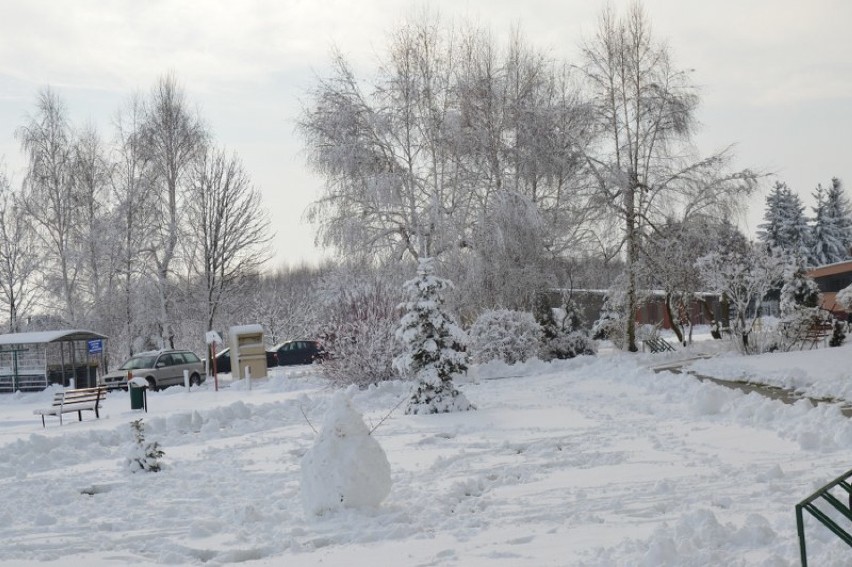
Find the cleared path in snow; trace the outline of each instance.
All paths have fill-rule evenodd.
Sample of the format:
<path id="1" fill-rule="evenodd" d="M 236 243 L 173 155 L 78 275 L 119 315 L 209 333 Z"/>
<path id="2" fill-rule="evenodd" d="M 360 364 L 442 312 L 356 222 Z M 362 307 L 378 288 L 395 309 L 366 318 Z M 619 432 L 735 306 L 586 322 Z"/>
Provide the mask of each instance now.
<path id="1" fill-rule="evenodd" d="M 821 404 L 828 404 L 837 405 L 844 416 L 852 418 L 852 404 L 847 401 L 830 398 L 818 398 L 806 396 L 792 389 L 749 381 L 729 380 L 708 376 L 683 368 L 685 365 L 705 357 L 695 357 L 690 359 L 667 363 L 651 368 L 655 373 L 670 372 L 677 374 L 685 374 L 695 378 L 702 382 L 707 381 L 748 394 L 753 392 L 770 399 L 777 400 L 792 405 L 801 400 L 809 401 L 815 407 Z"/>

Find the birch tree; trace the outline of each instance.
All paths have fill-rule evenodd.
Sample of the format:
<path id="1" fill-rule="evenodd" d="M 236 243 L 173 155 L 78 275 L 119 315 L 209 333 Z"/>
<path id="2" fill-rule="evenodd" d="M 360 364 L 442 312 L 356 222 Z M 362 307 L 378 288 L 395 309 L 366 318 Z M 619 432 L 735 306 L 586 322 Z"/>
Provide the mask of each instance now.
<path id="1" fill-rule="evenodd" d="M 362 252 L 387 258 L 400 258 L 404 256 L 438 255 L 448 247 L 458 245 L 467 220 L 458 217 L 466 212 L 464 196 L 459 194 L 461 170 L 443 140 L 453 138 L 451 131 L 457 123 L 451 113 L 451 73 L 454 56 L 452 35 L 441 31 L 438 25 L 427 21 L 402 27 L 394 37 L 386 63 L 382 64 L 372 93 L 366 94 L 340 52 L 334 54 L 332 77 L 321 81 L 311 94 L 312 103 L 298 124 L 307 144 L 310 166 L 326 180 L 324 195 L 308 210 L 308 219 L 320 223 L 318 240 L 345 253 Z"/>
<path id="2" fill-rule="evenodd" d="M 116 344 L 120 342 L 126 349 L 128 357 L 134 353 L 134 343 L 133 338 L 143 333 L 143 324 L 139 315 L 140 281 L 151 265 L 150 255 L 143 251 L 149 246 L 153 236 L 155 197 L 151 174 L 150 156 L 145 145 L 145 111 L 142 99 L 134 94 L 115 116 L 115 139 L 112 145 L 110 180 L 111 200 L 113 204 L 111 215 L 114 238 L 112 256 L 115 264 L 114 277 L 107 282 L 115 298 L 110 303 L 115 312 L 116 327 L 114 331 Z"/>
<path id="3" fill-rule="evenodd" d="M 8 317 L 8 332 L 13 333 L 21 331 L 20 319 L 26 315 L 37 299 L 37 291 L 35 287 L 35 280 L 40 260 L 40 255 L 37 249 L 33 227 L 24 212 L 26 208 L 20 201 L 20 195 L 13 190 L 5 173 L 0 170 L 0 300 Z"/>
<path id="4" fill-rule="evenodd" d="M 144 127 L 144 142 L 151 171 L 156 210 L 153 220 L 153 233 L 148 252 L 154 263 L 159 301 L 159 319 L 158 323 L 161 346 L 174 348 L 175 338 L 173 326 L 173 287 L 174 263 L 179 260 L 176 255 L 179 240 L 185 227 L 183 213 L 187 188 L 187 177 L 193 163 L 200 155 L 206 143 L 207 134 L 200 118 L 190 110 L 185 94 L 173 75 L 166 75 L 159 80 L 151 92 L 146 108 Z"/>
<path id="5" fill-rule="evenodd" d="M 26 213 L 36 229 L 45 254 L 43 268 L 47 289 L 59 297 L 59 310 L 68 324 L 76 325 L 81 304 L 79 282 L 83 258 L 75 232 L 83 215 L 74 194 L 74 135 L 64 102 L 50 89 L 44 89 L 38 94 L 37 111 L 24 126 L 17 130 L 17 135 L 28 162 L 28 170 L 24 181 Z"/>
<path id="6" fill-rule="evenodd" d="M 703 158 L 696 157 L 690 143 L 695 124 L 695 113 L 699 100 L 687 71 L 677 69 L 673 64 L 669 48 L 652 37 L 649 21 L 638 4 L 633 4 L 624 17 L 619 17 L 609 8 L 601 14 L 596 35 L 583 46 L 584 72 L 595 114 L 596 142 L 586 148 L 585 157 L 600 196 L 601 205 L 612 210 L 621 219 L 626 266 L 626 348 L 637 352 L 635 316 L 637 305 L 637 273 L 644 239 L 649 238 L 649 230 L 655 223 L 676 211 L 685 219 L 715 211 L 729 213 L 738 198 L 751 192 L 755 184 L 755 175 L 748 171 L 725 173 L 730 153 L 725 151 Z"/>
<path id="7" fill-rule="evenodd" d="M 109 186 L 109 169 L 103 144 L 94 127 L 90 125 L 81 130 L 76 138 L 73 150 L 73 198 L 79 211 L 73 233 L 81 254 L 81 291 L 86 292 L 88 302 L 96 311 L 102 311 L 106 292 L 103 285 L 110 280 L 112 268 L 108 251 L 111 244 L 111 225 L 108 213 L 111 209 Z"/>
<path id="8" fill-rule="evenodd" d="M 493 201 L 518 196 L 538 209 L 547 232 L 537 245 L 554 257 L 574 247 L 581 238 L 589 216 L 583 173 L 585 166 L 579 148 L 588 137 L 588 117 L 564 68 L 529 48 L 516 33 L 506 47 L 498 47 L 487 33 L 472 28 L 461 31 L 424 16 L 397 29 L 373 85 L 362 85 L 340 53 L 334 55 L 334 73 L 315 87 L 299 125 L 307 146 L 310 166 L 326 180 L 323 196 L 309 208 L 308 219 L 320 223 L 319 241 L 349 255 L 357 251 L 379 258 L 426 257 L 443 258 L 447 253 L 475 248 L 474 233 L 492 219 Z"/>

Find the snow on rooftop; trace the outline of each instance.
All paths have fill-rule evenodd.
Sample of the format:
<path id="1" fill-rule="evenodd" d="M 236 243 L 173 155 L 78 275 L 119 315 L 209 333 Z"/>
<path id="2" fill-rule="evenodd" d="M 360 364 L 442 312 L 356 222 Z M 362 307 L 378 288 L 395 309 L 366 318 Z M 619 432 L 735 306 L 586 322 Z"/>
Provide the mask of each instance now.
<path id="1" fill-rule="evenodd" d="M 6 334 L 0 335 L 0 345 L 32 344 L 47 343 L 64 339 L 69 340 L 83 340 L 108 338 L 103 335 L 91 331 L 79 329 L 68 329 L 64 330 L 42 331 Z"/>

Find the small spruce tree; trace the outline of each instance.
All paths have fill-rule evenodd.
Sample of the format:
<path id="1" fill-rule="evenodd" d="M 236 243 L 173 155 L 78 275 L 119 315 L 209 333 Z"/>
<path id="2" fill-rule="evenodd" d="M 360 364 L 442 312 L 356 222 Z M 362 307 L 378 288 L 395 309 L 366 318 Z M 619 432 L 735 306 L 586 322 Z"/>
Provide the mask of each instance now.
<path id="1" fill-rule="evenodd" d="M 583 328 L 583 319 L 579 308 L 574 300 L 570 297 L 565 297 L 561 311 L 561 315 L 558 321 L 553 308 L 551 308 L 544 295 L 540 295 L 536 304 L 535 316 L 541 327 L 542 333 L 539 355 L 542 360 L 549 361 L 555 359 L 567 359 L 582 355 L 592 355 L 596 353 L 596 343 Z M 600 324 L 605 327 L 606 323 Z"/>
<path id="2" fill-rule="evenodd" d="M 160 471 L 162 467 L 159 459 L 163 457 L 164 453 L 161 449 L 158 442 L 146 442 L 144 435 L 144 425 L 141 418 L 131 422 L 131 428 L 133 428 L 135 444 L 130 454 L 126 459 L 125 464 L 129 471 L 134 473 L 139 471 L 156 472 Z"/>
<path id="3" fill-rule="evenodd" d="M 452 287 L 451 281 L 434 276 L 434 267 L 431 257 L 420 260 L 416 277 L 406 282 L 403 287 L 410 299 L 399 306 L 404 312 L 395 335 L 405 347 L 403 353 L 395 359 L 394 364 L 401 374 L 412 377 L 419 381 L 406 410 L 406 414 L 431 414 L 475 409 L 465 397 L 453 386 L 452 375 L 467 372 L 466 334 L 443 308 L 442 291 Z"/>

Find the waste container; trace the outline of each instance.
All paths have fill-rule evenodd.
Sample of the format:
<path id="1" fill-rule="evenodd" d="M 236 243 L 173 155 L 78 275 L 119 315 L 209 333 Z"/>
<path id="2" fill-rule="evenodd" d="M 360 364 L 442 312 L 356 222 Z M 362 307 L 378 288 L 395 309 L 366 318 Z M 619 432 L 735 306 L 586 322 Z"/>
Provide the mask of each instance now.
<path id="1" fill-rule="evenodd" d="M 130 397 L 131 408 L 132 410 L 143 409 L 147 412 L 147 398 L 146 393 L 148 384 L 143 378 L 133 378 L 128 381 L 128 389 Z"/>
<path id="2" fill-rule="evenodd" d="M 257 324 L 230 327 L 229 331 L 231 346 L 231 371 L 235 379 L 245 378 L 245 367 L 249 366 L 251 378 L 265 378 L 267 374 L 266 353 L 264 342 L 262 325 Z"/>

